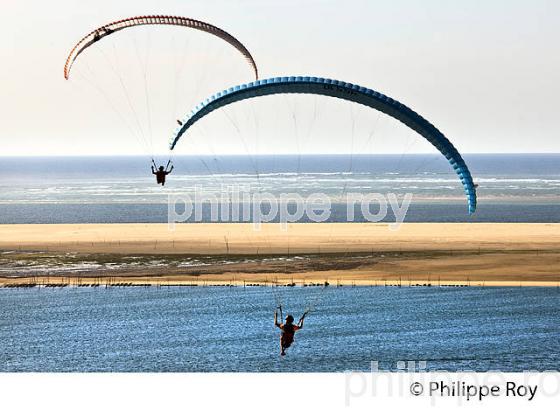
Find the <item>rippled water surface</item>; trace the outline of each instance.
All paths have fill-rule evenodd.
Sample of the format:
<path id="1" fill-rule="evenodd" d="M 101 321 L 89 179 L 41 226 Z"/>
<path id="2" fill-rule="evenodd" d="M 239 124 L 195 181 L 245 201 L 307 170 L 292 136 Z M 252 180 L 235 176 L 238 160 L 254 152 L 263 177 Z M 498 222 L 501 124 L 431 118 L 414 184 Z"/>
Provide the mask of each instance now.
<path id="1" fill-rule="evenodd" d="M 353 287 L 331 288 L 246 288 L 178 287 L 122 288 L 0 289 L 0 371 L 113 371 L 200 372 L 223 371 L 322 372 L 370 369 L 371 361 L 378 361 L 381 369 L 395 369 L 400 360 L 426 361 L 428 370 L 473 371 L 499 370 L 508 371 L 539 370 L 560 370 L 560 291 L 556 288 L 429 288 Z M 278 334 L 273 325 L 273 308 L 279 299 L 296 316 L 310 305 L 317 305 L 285 358 L 278 355 Z"/>

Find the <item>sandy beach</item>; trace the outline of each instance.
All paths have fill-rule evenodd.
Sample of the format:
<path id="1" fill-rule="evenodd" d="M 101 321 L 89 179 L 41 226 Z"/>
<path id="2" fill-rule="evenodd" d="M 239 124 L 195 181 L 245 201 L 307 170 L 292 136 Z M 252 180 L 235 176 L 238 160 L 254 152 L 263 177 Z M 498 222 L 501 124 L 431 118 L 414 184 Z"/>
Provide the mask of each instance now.
<path id="1" fill-rule="evenodd" d="M 46 254 L 50 257 L 72 254 L 74 258 L 117 263 L 124 258 L 134 255 L 145 258 L 169 259 L 170 264 L 127 266 L 117 270 L 101 269 L 91 272 L 86 268 L 66 274 L 22 274 L 16 269 L 3 269 L 0 284 L 34 283 L 39 284 L 177 284 L 220 284 L 243 285 L 288 284 L 305 285 L 325 283 L 347 285 L 450 285 L 557 286 L 560 282 L 560 224 L 408 223 L 393 231 L 388 224 L 290 224 L 285 231 L 277 224 L 265 224 L 257 231 L 252 224 L 225 224 L 179 224 L 171 231 L 167 224 L 91 224 L 69 225 L 0 225 L 1 266 Z M 186 256 L 203 256 L 211 258 L 207 264 L 184 266 L 175 262 Z"/>

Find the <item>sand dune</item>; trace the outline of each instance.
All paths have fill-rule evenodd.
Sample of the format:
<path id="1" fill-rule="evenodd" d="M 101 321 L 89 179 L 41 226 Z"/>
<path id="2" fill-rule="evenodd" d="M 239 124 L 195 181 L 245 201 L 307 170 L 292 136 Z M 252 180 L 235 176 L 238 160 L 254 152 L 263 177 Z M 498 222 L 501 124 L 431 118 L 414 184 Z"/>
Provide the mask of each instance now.
<path id="1" fill-rule="evenodd" d="M 253 224 L 231 224 L 225 223 L 201 224 L 178 224 L 175 230 L 170 230 L 167 224 L 79 224 L 57 225 L 0 225 L 0 250 L 26 250 L 137 254 L 280 254 L 346 252 L 365 252 L 381 250 L 543 250 L 560 248 L 560 224 L 489 223 L 405 223 L 396 231 L 391 230 L 387 224 L 358 223 L 306 224 L 288 224 L 286 231 L 276 224 L 263 224 L 260 230 L 255 230 Z"/>
<path id="2" fill-rule="evenodd" d="M 425 283 L 453 283 L 558 286 L 560 279 L 560 224 L 408 223 L 394 231 L 386 224 L 335 223 L 331 224 L 290 224 L 285 231 L 277 224 L 264 224 L 259 231 L 250 224 L 181 224 L 171 231 L 166 224 L 92 224 L 70 225 L 0 225 L 0 249 L 4 251 L 43 251 L 55 255 L 69 252 L 86 255 L 230 255 L 272 255 L 325 254 L 319 269 L 316 256 L 313 263 L 289 262 L 280 265 L 276 262 L 240 262 L 212 265 L 211 269 L 146 268 L 140 267 L 134 271 L 115 273 L 113 280 L 130 280 L 139 283 L 183 283 L 194 281 L 244 283 L 269 283 L 274 279 L 283 281 L 318 282 L 328 280 L 346 284 Z M 82 280 L 97 280 L 86 272 L 81 272 Z M 366 255 L 358 263 L 351 257 L 358 254 Z M 20 279 L 12 278 L 0 280 L 6 284 Z"/>

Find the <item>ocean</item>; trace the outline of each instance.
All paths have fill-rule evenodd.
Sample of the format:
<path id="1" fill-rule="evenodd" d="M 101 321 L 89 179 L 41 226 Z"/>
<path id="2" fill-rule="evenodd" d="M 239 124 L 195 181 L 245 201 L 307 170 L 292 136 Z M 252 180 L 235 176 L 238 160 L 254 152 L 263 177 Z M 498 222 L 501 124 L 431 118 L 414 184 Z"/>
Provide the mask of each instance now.
<path id="1" fill-rule="evenodd" d="M 370 371 L 372 364 L 383 370 L 395 370 L 408 361 L 429 371 L 559 371 L 560 358 L 560 292 L 558 288 L 516 287 L 331 287 L 266 288 L 262 287 L 121 287 L 0 288 L 0 371 L 221 372 L 336 372 L 348 370 Z M 431 155 L 338 156 L 218 157 L 175 157 L 175 169 L 164 188 L 156 185 L 148 159 L 140 157 L 4 158 L 0 162 L 0 223 L 62 223 L 167 222 L 168 195 L 191 195 L 197 190 L 218 195 L 233 186 L 249 192 L 326 194 L 334 205 L 329 221 L 345 222 L 343 198 L 346 193 L 414 194 L 405 222 L 560 222 L 560 155 L 473 155 L 465 157 L 479 186 L 479 207 L 475 215 L 468 216 L 466 200 L 458 179 L 444 159 Z M 274 307 L 280 303 L 296 317 L 311 305 L 315 307 L 285 358 L 279 358 L 278 333 L 272 324 Z M 76 266 L 69 254 L 67 266 L 45 256 L 29 262 L 3 263 L 2 274 L 51 274 L 103 268 L 94 261 Z M 213 263 L 201 257 L 182 260 L 186 264 Z M 156 257 L 146 263 L 161 263 Z M 139 263 L 131 257 L 127 264 Z"/>
<path id="2" fill-rule="evenodd" d="M 347 220 L 345 200 L 348 194 L 393 193 L 400 197 L 407 193 L 414 195 L 404 222 L 560 222 L 560 154 L 529 154 L 507 155 L 465 155 L 478 189 L 479 207 L 474 215 L 468 215 L 466 201 L 461 184 L 448 163 L 439 155 L 315 155 L 243 156 L 183 156 L 172 159 L 175 167 L 164 188 L 156 184 L 150 169 L 150 159 L 144 157 L 3 157 L 0 162 L 0 223 L 139 223 L 168 222 L 168 195 L 187 196 L 199 192 L 217 195 L 232 189 L 244 192 L 309 195 L 315 193 L 326 194 L 331 201 L 332 211 L 327 222 L 342 222 Z M 210 220 L 209 205 L 205 204 L 202 222 Z M 384 221 L 394 221 L 394 215 L 390 209 Z M 300 222 L 309 222 L 304 216 Z M 167 158 L 160 158 L 165 165 Z"/>
<path id="3" fill-rule="evenodd" d="M 226 288 L 222 287 L 62 288 L 0 289 L 0 372 L 337 372 L 349 370 L 370 371 L 373 366 L 383 370 L 396 370 L 410 360 L 418 370 L 437 371 L 502 371 L 506 372 L 560 370 L 560 291 L 556 288 L 475 287 L 457 288 L 423 287 L 331 287 L 325 288 Z M 279 335 L 273 324 L 273 311 L 278 299 L 284 304 L 284 313 L 291 313 L 298 318 L 307 307 L 314 306 L 286 357 L 279 357 Z"/>

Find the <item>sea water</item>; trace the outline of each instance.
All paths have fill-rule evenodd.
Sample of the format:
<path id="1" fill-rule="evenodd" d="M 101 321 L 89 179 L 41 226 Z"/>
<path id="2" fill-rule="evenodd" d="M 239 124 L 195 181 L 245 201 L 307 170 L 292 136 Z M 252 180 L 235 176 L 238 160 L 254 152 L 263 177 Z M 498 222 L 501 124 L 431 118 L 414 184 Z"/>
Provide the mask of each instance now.
<path id="1" fill-rule="evenodd" d="M 347 214 L 344 202 L 348 194 L 393 193 L 399 196 L 410 193 L 414 196 L 404 222 L 560 222 L 560 154 L 521 154 L 517 155 L 465 155 L 478 189 L 479 206 L 475 215 L 468 215 L 465 195 L 459 179 L 442 155 L 352 155 L 206 156 L 178 157 L 174 159 L 175 168 L 164 188 L 157 185 L 151 171 L 149 157 L 116 157 L 4 158 L 0 160 L 0 223 L 71 223 L 166 222 L 168 218 L 168 196 L 194 196 L 195 191 L 218 195 L 230 189 L 273 194 L 299 194 L 304 198 L 313 193 L 326 194 L 332 202 L 330 222 L 346 222 Z M 394 215 L 389 211 L 386 221 L 394 221 Z M 204 212 L 203 221 L 209 221 L 210 213 Z"/>
<path id="2" fill-rule="evenodd" d="M 384 370 L 394 370 L 410 362 L 418 368 L 430 371 L 560 371 L 560 291 L 556 288 L 475 287 L 457 288 L 429 287 L 330 287 L 324 288 L 163 287 L 135 288 L 64 288 L 0 289 L 0 371 L 31 372 L 105 371 L 120 372 L 337 372 L 348 370 L 370 371 L 372 367 Z M 315 306 L 285 357 L 279 356 L 279 333 L 273 324 L 273 310 L 279 300 L 284 306 L 284 312 L 298 317 L 308 306 Z"/>

